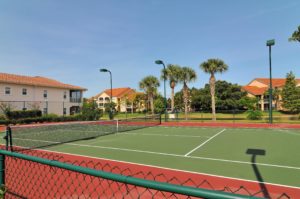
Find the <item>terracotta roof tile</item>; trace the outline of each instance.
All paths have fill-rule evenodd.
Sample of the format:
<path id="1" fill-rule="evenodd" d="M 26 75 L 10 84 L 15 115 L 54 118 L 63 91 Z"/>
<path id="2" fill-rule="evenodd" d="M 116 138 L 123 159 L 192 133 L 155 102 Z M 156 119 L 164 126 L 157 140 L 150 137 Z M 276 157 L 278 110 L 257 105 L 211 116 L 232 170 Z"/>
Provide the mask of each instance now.
<path id="1" fill-rule="evenodd" d="M 81 87 L 63 83 L 56 80 L 50 79 L 45 77 L 37 76 L 33 77 L 29 76 L 17 75 L 14 74 L 0 73 L 0 82 L 5 83 L 18 84 L 25 85 L 38 86 L 45 87 L 62 88 L 69 89 L 84 90 L 88 90 L 86 89 Z"/>
<path id="2" fill-rule="evenodd" d="M 129 88 L 113 88 L 112 91 L 112 96 L 115 97 L 122 97 L 126 94 L 130 93 L 132 90 L 132 89 L 128 87 Z M 111 89 L 107 89 L 103 92 L 109 95 L 111 94 Z"/>
<path id="3" fill-rule="evenodd" d="M 128 96 L 132 93 L 136 92 L 135 90 L 128 87 L 124 88 L 113 88 L 112 91 L 112 96 L 114 97 L 121 98 L 125 96 L 125 95 L 129 95 Z M 107 89 L 102 92 L 96 95 L 94 98 L 97 98 L 104 93 L 105 93 L 110 96 L 111 92 L 111 89 Z"/>
<path id="4" fill-rule="evenodd" d="M 272 87 L 283 87 L 285 83 L 286 79 L 284 78 L 272 78 Z M 254 79 L 268 86 L 270 82 L 269 79 L 270 78 L 258 78 Z M 300 84 L 300 79 L 296 79 L 297 84 Z"/>
<path id="5" fill-rule="evenodd" d="M 262 95 L 267 91 L 268 87 L 263 87 L 259 88 L 261 87 L 251 86 L 243 86 L 242 89 L 243 90 L 254 95 Z"/>

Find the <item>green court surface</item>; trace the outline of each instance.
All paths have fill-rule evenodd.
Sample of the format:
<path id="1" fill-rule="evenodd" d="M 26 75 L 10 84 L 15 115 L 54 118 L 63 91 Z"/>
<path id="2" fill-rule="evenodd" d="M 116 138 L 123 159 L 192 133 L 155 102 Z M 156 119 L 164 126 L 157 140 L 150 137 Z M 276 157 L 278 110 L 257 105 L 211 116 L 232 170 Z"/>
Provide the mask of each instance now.
<path id="1" fill-rule="evenodd" d="M 300 187 L 300 183 L 299 179 L 300 173 L 300 130 L 284 129 L 246 129 L 224 128 L 170 127 L 166 127 L 158 126 L 107 135 L 92 139 L 56 145 L 45 149 L 53 151 L 62 152 L 129 162 L 162 167 L 223 176 L 257 181 L 255 173 L 252 166 L 252 161 L 255 161 L 264 182 L 291 186 Z"/>

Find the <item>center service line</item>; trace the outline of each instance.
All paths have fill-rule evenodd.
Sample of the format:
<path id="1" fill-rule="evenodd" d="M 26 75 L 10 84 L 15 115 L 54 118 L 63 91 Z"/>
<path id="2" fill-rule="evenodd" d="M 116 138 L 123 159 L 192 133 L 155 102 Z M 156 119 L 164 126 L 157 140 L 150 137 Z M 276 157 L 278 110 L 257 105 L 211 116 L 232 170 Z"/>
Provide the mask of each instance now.
<path id="1" fill-rule="evenodd" d="M 188 156 L 195 151 L 203 146 L 217 136 L 226 130 L 227 129 L 224 129 L 222 130 L 213 136 L 209 138 L 209 139 L 202 143 L 198 146 L 190 151 L 183 156 L 187 157 Z"/>

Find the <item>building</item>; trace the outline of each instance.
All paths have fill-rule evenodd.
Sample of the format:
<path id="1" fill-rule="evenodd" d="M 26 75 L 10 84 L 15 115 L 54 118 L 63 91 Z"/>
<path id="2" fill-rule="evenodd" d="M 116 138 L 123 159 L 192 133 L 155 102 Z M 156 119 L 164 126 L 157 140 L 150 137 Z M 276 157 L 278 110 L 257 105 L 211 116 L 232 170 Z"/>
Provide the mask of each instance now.
<path id="1" fill-rule="evenodd" d="M 13 110 L 21 110 L 40 109 L 44 114 L 53 113 L 59 115 L 71 115 L 78 112 L 82 104 L 82 100 L 83 92 L 87 90 L 87 89 L 77 86 L 67 84 L 51 79 L 44 77 L 37 76 L 33 77 L 29 76 L 17 75 L 4 73 L 0 73 L 0 102 L 2 106 L 9 106 Z"/>
<path id="2" fill-rule="evenodd" d="M 251 81 L 248 85 L 242 87 L 242 90 L 247 92 L 248 97 L 254 97 L 258 98 L 260 108 L 262 111 L 270 109 L 269 108 L 269 99 L 266 92 L 268 91 L 270 82 L 268 78 L 255 78 L 255 79 Z M 275 89 L 282 90 L 282 89 L 285 84 L 286 79 L 284 78 L 273 78 L 272 81 L 273 93 Z M 282 97 L 279 95 L 277 100 L 275 96 L 273 99 L 272 106 L 273 107 L 278 110 L 282 110 L 282 102 L 281 104 Z M 300 86 L 300 79 L 296 79 L 297 85 L 298 86 Z"/>
<path id="3" fill-rule="evenodd" d="M 137 92 L 133 89 L 127 87 L 125 88 L 113 88 L 112 91 L 112 100 L 116 105 L 116 110 L 119 112 L 133 112 L 138 111 L 144 109 L 144 102 L 134 103 L 136 96 L 144 93 Z M 111 89 L 107 89 L 102 92 L 91 98 L 97 103 L 99 108 L 104 110 L 105 108 L 105 104 L 110 102 Z"/>

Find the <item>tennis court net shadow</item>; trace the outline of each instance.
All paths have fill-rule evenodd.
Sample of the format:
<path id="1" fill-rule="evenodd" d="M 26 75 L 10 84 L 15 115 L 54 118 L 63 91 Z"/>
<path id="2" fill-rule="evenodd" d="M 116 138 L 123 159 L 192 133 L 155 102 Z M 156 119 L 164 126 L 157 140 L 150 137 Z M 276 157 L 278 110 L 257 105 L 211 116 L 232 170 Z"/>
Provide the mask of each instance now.
<path id="1" fill-rule="evenodd" d="M 264 156 L 266 155 L 266 151 L 262 149 L 249 149 L 251 148 L 247 149 L 246 154 L 251 155 L 251 162 L 253 170 L 256 176 L 257 180 L 259 183 L 260 188 L 264 196 L 264 198 L 271 198 L 267 188 L 265 185 L 263 178 L 256 164 L 256 157 L 259 156 Z"/>

